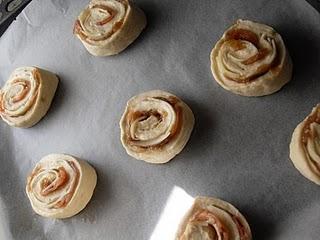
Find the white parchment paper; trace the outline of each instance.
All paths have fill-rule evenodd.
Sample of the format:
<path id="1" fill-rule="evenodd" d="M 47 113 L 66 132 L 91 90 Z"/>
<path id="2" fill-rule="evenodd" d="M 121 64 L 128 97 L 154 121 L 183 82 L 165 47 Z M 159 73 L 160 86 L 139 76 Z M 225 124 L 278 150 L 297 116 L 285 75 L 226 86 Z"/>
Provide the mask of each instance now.
<path id="1" fill-rule="evenodd" d="M 320 187 L 303 178 L 289 160 L 289 144 L 293 129 L 311 110 L 320 100 L 320 15 L 304 0 L 253 0 L 249 1 L 179 0 L 135 0 L 148 17 L 148 27 L 134 43 L 118 56 L 102 58 L 91 56 L 72 34 L 74 20 L 87 3 L 87 0 L 33 0 L 0 39 L 0 84 L 4 84 L 10 74 L 16 67 L 34 65 L 47 69 L 59 75 L 61 81 L 51 108 L 43 120 L 30 129 L 14 129 L 0 122 L 0 239 L 115 239 L 149 239 L 154 232 L 174 188 L 178 187 L 192 196 L 202 195 L 222 198 L 237 206 L 246 217 L 252 229 L 254 239 L 288 239 L 292 240 L 320 239 Z M 215 83 L 211 74 L 209 53 L 226 28 L 239 18 L 254 20 L 273 26 L 283 37 L 294 62 L 294 75 L 292 81 L 276 94 L 259 98 L 248 98 L 235 95 L 224 90 Z M 127 155 L 120 142 L 119 121 L 128 99 L 134 95 L 152 89 L 167 90 L 181 97 L 193 109 L 196 119 L 196 126 L 189 142 L 181 154 L 168 164 L 157 166 L 135 160 Z M 96 168 L 98 175 L 98 184 L 91 202 L 78 216 L 64 220 L 46 219 L 35 214 L 32 210 L 24 190 L 27 175 L 41 158 L 50 153 L 68 153 L 87 160 Z"/>

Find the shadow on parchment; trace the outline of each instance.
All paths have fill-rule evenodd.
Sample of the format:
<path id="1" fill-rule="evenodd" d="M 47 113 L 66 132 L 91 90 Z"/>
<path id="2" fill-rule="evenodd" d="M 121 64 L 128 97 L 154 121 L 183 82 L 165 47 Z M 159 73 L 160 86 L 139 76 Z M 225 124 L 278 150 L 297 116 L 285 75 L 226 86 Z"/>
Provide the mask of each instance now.
<path id="1" fill-rule="evenodd" d="M 300 29 L 294 26 L 283 26 L 278 29 L 282 29 L 281 34 L 284 40 L 286 46 L 292 59 L 293 63 L 293 75 L 292 79 L 288 84 L 287 89 L 296 93 L 300 94 L 306 90 L 311 84 L 315 87 L 320 85 L 318 84 L 312 83 L 308 77 L 312 76 L 313 77 L 318 75 L 320 80 L 319 68 L 320 56 L 320 45 L 316 40 L 311 34 L 311 33 L 304 29 Z"/>
<path id="2" fill-rule="evenodd" d="M 143 10 L 146 16 L 147 20 L 147 24 L 146 28 L 143 33 L 144 37 L 149 37 L 149 35 L 153 35 L 154 33 L 155 32 L 162 28 L 166 18 L 166 14 L 165 16 L 166 11 L 167 10 L 163 9 L 163 5 L 159 6 L 159 4 L 154 2 L 151 2 L 147 0 L 148 1 L 143 1 L 139 3 L 139 7 Z"/>
<path id="3" fill-rule="evenodd" d="M 67 83 L 73 82 L 71 81 L 66 81 L 64 76 L 61 72 L 61 74 L 57 75 L 59 80 L 55 95 L 51 104 L 50 108 L 48 112 L 48 117 L 54 116 L 59 109 L 63 104 L 64 101 L 67 101 L 67 99 L 64 99 L 64 97 L 69 95 L 68 92 L 68 88 Z"/>
<path id="4" fill-rule="evenodd" d="M 64 74 L 59 74 L 58 77 L 59 81 L 55 94 L 53 98 L 50 106 L 47 112 L 43 118 L 31 128 L 36 129 L 39 127 L 42 127 L 42 125 L 44 126 L 50 122 L 50 120 L 54 119 L 54 117 L 56 113 L 62 106 L 64 101 L 67 101 L 65 97 L 66 96 L 68 96 L 68 93 L 67 81 L 63 80 L 65 79 L 63 75 Z M 73 81 L 68 81 L 68 82 L 72 82 Z"/>
<path id="5" fill-rule="evenodd" d="M 269 219 L 265 216 L 259 215 L 259 213 L 251 211 L 253 210 L 251 209 L 241 208 L 240 212 L 244 215 L 246 219 L 250 226 L 252 234 L 252 239 L 267 240 L 269 240 L 276 236 L 276 223 Z"/>
<path id="6" fill-rule="evenodd" d="M 155 32 L 159 31 L 162 26 L 163 28 L 163 22 L 165 22 L 165 18 L 166 18 L 164 9 L 159 6 L 156 3 L 148 1 L 143 1 L 145 2 L 140 2 L 137 6 L 144 12 L 146 16 L 147 22 L 146 26 L 140 34 L 123 52 L 124 53 L 128 52 L 137 45 L 144 44 L 143 41 L 150 37 L 150 36 L 154 35 Z M 117 56 L 116 54 L 115 57 Z"/>
<path id="7" fill-rule="evenodd" d="M 96 166 L 92 163 L 93 161 L 88 160 L 89 164 L 96 170 L 97 176 L 97 184 L 94 191 L 93 195 L 91 199 L 87 205 L 80 213 L 76 215 L 76 218 L 80 218 L 84 220 L 85 222 L 96 223 L 100 218 L 101 220 L 100 214 L 105 214 L 105 210 L 107 209 L 108 201 L 108 200 L 112 195 L 110 187 L 112 185 L 109 183 L 108 174 L 101 171 L 105 168 Z"/>
<path id="8" fill-rule="evenodd" d="M 202 156 L 204 151 L 208 146 L 213 147 L 214 143 L 208 141 L 211 139 L 217 139 L 217 136 L 211 136 L 215 134 L 215 130 L 218 126 L 213 117 L 215 114 L 213 111 L 213 109 L 199 102 L 189 100 L 187 96 L 181 96 L 181 98 L 191 109 L 194 115 L 195 119 L 195 123 L 193 131 L 188 142 L 184 151 L 189 151 L 187 152 L 193 156 L 197 157 Z M 189 161 L 193 158 L 184 158 L 183 161 Z M 201 157 L 197 160 L 202 161 Z"/>

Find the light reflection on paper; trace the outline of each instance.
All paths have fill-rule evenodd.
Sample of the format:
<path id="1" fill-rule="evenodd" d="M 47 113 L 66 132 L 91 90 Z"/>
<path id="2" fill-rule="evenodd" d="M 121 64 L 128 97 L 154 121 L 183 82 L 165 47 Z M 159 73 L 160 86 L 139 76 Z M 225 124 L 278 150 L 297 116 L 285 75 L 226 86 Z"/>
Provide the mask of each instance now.
<path id="1" fill-rule="evenodd" d="M 193 203 L 194 198 L 185 192 L 182 188 L 175 186 L 172 191 L 169 197 L 165 207 L 157 224 L 149 240 L 174 240 L 175 235 L 178 227 L 183 217 L 187 211 Z"/>

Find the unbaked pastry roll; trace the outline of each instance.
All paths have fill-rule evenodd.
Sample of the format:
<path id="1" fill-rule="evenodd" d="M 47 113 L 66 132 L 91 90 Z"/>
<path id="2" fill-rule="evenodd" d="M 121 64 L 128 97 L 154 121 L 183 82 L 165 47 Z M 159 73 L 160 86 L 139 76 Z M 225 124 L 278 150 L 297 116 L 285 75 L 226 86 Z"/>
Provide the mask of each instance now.
<path id="1" fill-rule="evenodd" d="M 32 126 L 38 122 L 45 115 L 49 108 L 55 93 L 58 84 L 58 80 L 57 76 L 50 72 L 36 67 L 20 67 L 13 72 L 8 80 L 0 91 L 0 115 L 3 120 L 11 126 L 27 128 Z"/>
<path id="2" fill-rule="evenodd" d="M 28 197 L 35 212 L 41 216 L 53 218 L 67 218 L 77 214 L 85 207 L 91 198 L 96 185 L 97 177 L 95 170 L 85 161 L 77 159 L 69 155 L 61 154 L 51 154 L 46 156 L 39 161 L 30 175 L 28 176 L 26 190 Z"/>
<path id="3" fill-rule="evenodd" d="M 291 79 L 292 71 L 292 63 L 281 36 L 272 28 L 266 25 L 246 20 L 238 20 L 235 25 L 231 26 L 223 35 L 221 39 L 216 44 L 211 53 L 211 70 L 216 81 L 225 89 L 237 94 L 245 96 L 261 96 L 271 94 L 277 91 Z"/>
<path id="4" fill-rule="evenodd" d="M 294 165 L 299 171 L 303 176 L 317 184 L 320 185 L 320 103 L 315 107 L 314 107 L 310 115 L 303 120 L 295 129 L 293 133 L 290 145 L 290 157 Z"/>
<path id="5" fill-rule="evenodd" d="M 204 197 L 197 197 L 195 200 L 193 205 L 182 221 L 177 232 L 176 240 L 250 240 L 252 237 L 250 228 L 244 216 L 231 204 L 219 199 Z"/>
<path id="6" fill-rule="evenodd" d="M 177 154 L 182 151 L 188 140 L 192 131 L 194 124 L 194 117 L 190 108 L 181 100 L 176 96 L 170 93 L 159 90 L 148 91 L 132 98 L 128 102 L 125 111 L 120 121 L 121 133 L 121 141 L 128 154 L 137 159 L 156 164 L 165 163 L 172 159 Z"/>
<path id="7" fill-rule="evenodd" d="M 86 48 L 92 55 L 99 56 L 107 56 L 116 54 L 122 51 L 137 38 L 146 25 L 146 17 L 142 10 L 137 7 L 129 0 L 91 0 L 88 6 L 81 12 L 76 21 L 74 27 L 74 34 L 79 38 Z"/>

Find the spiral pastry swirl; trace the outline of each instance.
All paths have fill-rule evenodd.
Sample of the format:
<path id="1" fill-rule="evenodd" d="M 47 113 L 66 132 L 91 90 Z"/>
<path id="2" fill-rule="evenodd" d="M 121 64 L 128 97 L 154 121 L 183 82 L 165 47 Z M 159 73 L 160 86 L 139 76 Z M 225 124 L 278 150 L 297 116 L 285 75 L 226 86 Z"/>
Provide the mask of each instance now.
<path id="1" fill-rule="evenodd" d="M 27 179 L 26 191 L 32 206 L 35 212 L 45 217 L 56 218 L 65 218 L 73 216 L 82 210 L 87 204 L 91 198 L 96 184 L 97 177 L 94 169 L 86 162 L 64 154 L 51 154 L 41 159 Z"/>
<path id="2" fill-rule="evenodd" d="M 248 96 L 259 96 L 271 94 L 277 91 L 291 79 L 292 71 L 292 66 L 291 59 L 287 51 L 281 36 L 272 28 L 266 25 L 246 20 L 238 20 L 236 24 L 232 26 L 228 29 L 217 43 L 211 53 L 211 67 L 214 78 L 222 87 L 237 94 Z"/>
<path id="3" fill-rule="evenodd" d="M 177 97 L 169 93 L 159 90 L 155 90 L 140 94 L 132 98 L 128 101 L 126 109 L 120 121 L 121 133 L 121 141 L 128 154 L 137 159 L 152 163 L 164 163 L 169 161 L 183 149 L 189 138 L 194 125 L 194 117 L 190 108 L 181 100 Z"/>
<path id="4" fill-rule="evenodd" d="M 37 123 L 46 113 L 49 108 L 58 84 L 58 78 L 53 74 L 40 68 L 32 67 L 22 67 L 17 69 L 13 72 L 8 80 L 0 91 L 0 115 L 3 120 L 11 126 L 20 127 L 30 127 Z"/>
<path id="5" fill-rule="evenodd" d="M 235 207 L 228 203 L 219 199 L 204 197 L 197 197 L 195 200 L 193 205 L 182 221 L 179 227 L 176 238 L 178 240 L 249 240 L 252 238 L 250 228 L 246 220 L 240 212 Z"/>
<path id="6" fill-rule="evenodd" d="M 80 40 L 91 54 L 97 56 L 107 56 L 116 54 L 122 51 L 137 38 L 146 25 L 146 18 L 142 10 L 141 10 L 128 0 L 92 0 L 89 4 L 79 15 L 75 23 L 73 32 Z"/>
<path id="7" fill-rule="evenodd" d="M 317 184 L 320 185 L 320 103 L 315 107 L 314 107 L 310 115 L 301 122 L 295 129 L 293 133 L 292 138 L 290 145 L 290 157 L 294 165 L 299 171 L 303 176 Z"/>

